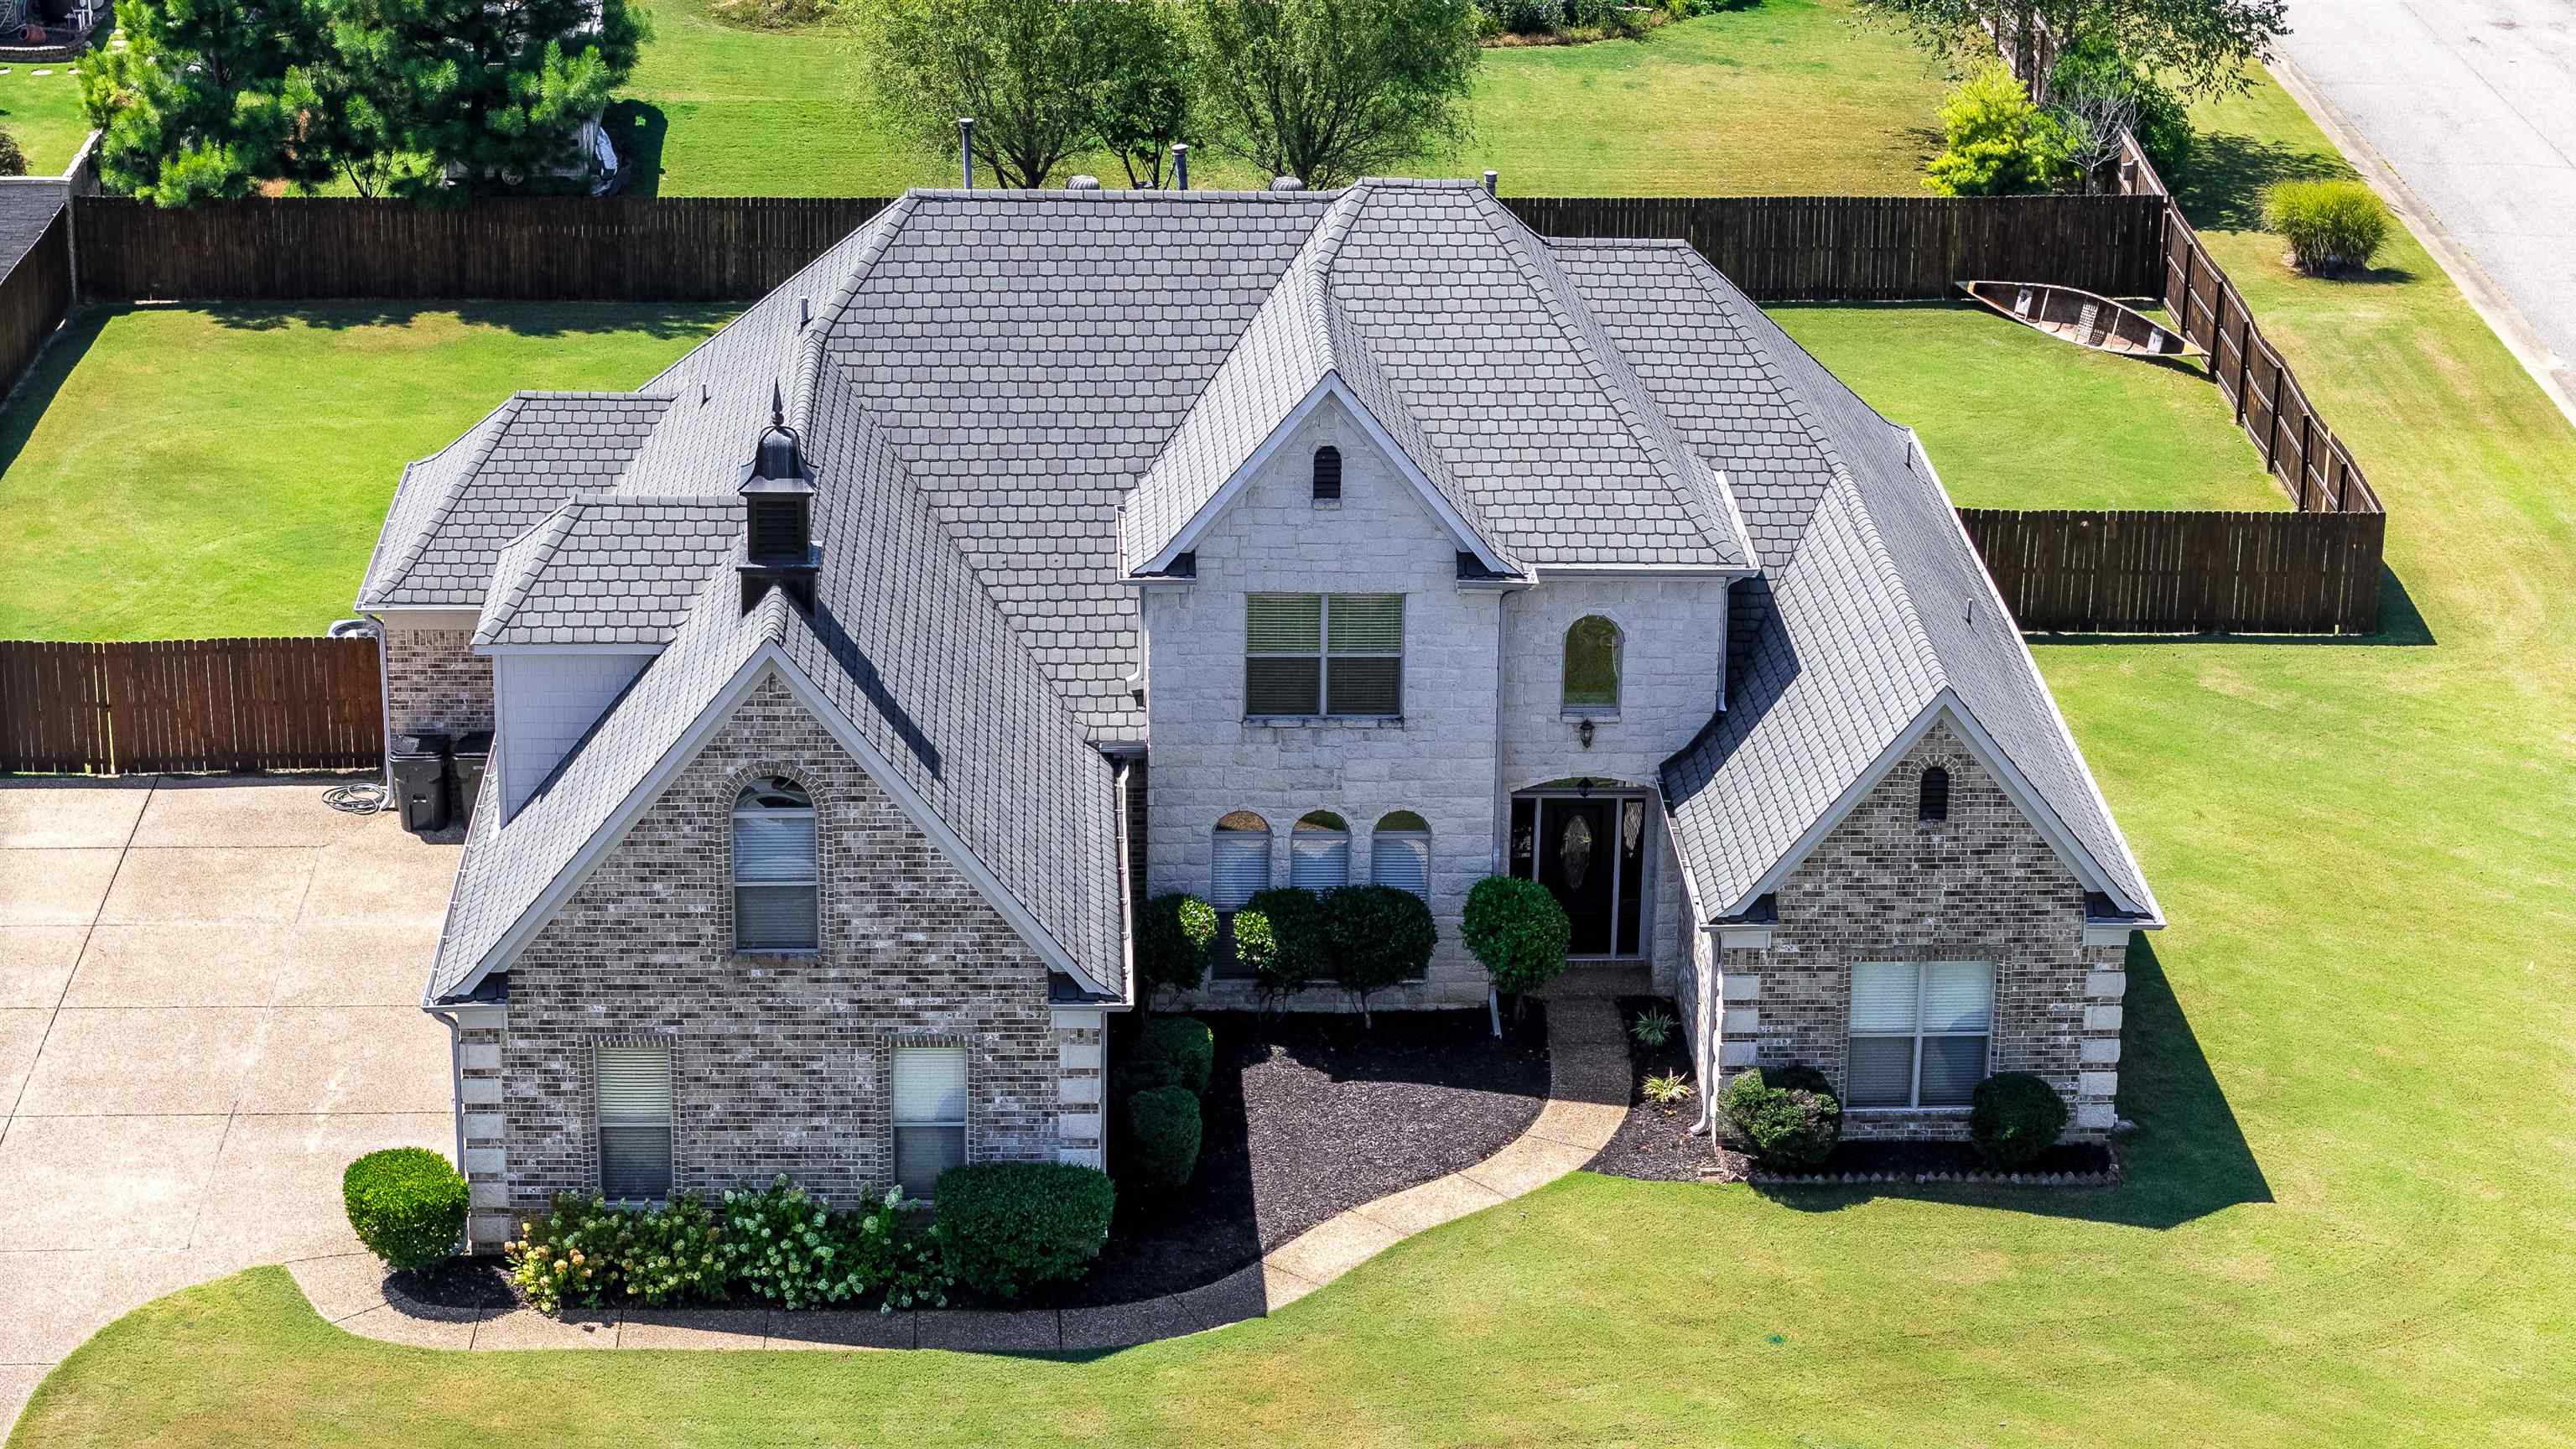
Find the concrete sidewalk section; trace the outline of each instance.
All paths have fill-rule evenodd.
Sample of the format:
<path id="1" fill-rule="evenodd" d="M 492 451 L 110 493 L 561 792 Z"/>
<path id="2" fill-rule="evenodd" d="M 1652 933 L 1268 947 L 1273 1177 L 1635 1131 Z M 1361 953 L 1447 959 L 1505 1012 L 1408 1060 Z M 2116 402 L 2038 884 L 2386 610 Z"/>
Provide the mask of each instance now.
<path id="1" fill-rule="evenodd" d="M 416 1145 L 453 1152 L 447 1035 L 416 1006 L 459 850 L 407 837 L 393 818 L 334 812 L 321 797 L 334 780 L 0 780 L 0 1304 L 0 1425 L 11 1423 L 43 1372 L 99 1327 L 151 1298 L 252 1264 L 357 1251 L 340 1206 L 340 1175 L 350 1159 L 381 1146 Z"/>
<path id="2" fill-rule="evenodd" d="M 572 1311 L 550 1316 L 525 1307 L 481 1313 L 433 1308 L 386 1295 L 381 1267 L 364 1254 L 326 1256 L 288 1264 L 319 1314 L 354 1334 L 417 1346 L 479 1350 L 550 1348 L 846 1349 L 934 1348 L 993 1353 L 1115 1349 L 1211 1329 L 1268 1313 L 1317 1290 L 1407 1237 L 1534 1190 L 1578 1168 L 1607 1144 L 1627 1111 L 1629 1069 L 1617 1011 L 1608 997 L 1573 997 L 1548 1004 L 1551 1099 L 1529 1131 L 1480 1164 L 1360 1205 L 1319 1225 L 1216 1284 L 1131 1304 L 1087 1309 L 876 1313 L 742 1309 Z"/>

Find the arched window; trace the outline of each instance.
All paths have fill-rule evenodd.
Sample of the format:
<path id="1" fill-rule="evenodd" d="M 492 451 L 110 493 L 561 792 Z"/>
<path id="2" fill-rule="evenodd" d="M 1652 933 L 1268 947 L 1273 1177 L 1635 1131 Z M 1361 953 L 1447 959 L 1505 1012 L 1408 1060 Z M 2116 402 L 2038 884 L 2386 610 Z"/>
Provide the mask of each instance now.
<path id="1" fill-rule="evenodd" d="M 1372 832 L 1372 860 L 1371 875 L 1372 883 L 1409 891 L 1427 901 L 1430 835 L 1426 820 L 1415 812 L 1399 810 L 1382 817 Z"/>
<path id="2" fill-rule="evenodd" d="M 1221 914 L 1239 910 L 1256 893 L 1270 886 L 1271 852 L 1271 830 L 1261 815 L 1239 810 L 1222 817 L 1213 833 L 1210 903 Z"/>
<path id="3" fill-rule="evenodd" d="M 1621 631 L 1610 619 L 1595 615 L 1578 619 L 1565 634 L 1562 686 L 1562 701 L 1564 709 L 1591 712 L 1615 712 L 1620 705 Z"/>
<path id="4" fill-rule="evenodd" d="M 1312 496 L 1316 502 L 1339 501 L 1342 495 L 1343 461 L 1337 446 L 1326 445 L 1318 448 L 1313 455 Z"/>
<path id="5" fill-rule="evenodd" d="M 1949 801 L 1949 777 L 1945 768 L 1938 766 L 1926 767 L 1920 778 L 1918 800 L 1918 820 L 1926 822 L 1946 821 Z"/>
<path id="6" fill-rule="evenodd" d="M 819 946 L 819 880 L 815 810 L 809 793 L 789 780 L 771 778 L 751 783 L 740 792 L 734 805 L 732 863 L 736 948 L 745 951 L 813 950 Z"/>
<path id="7" fill-rule="evenodd" d="M 1346 820 L 1330 811 L 1316 811 L 1299 818 L 1292 832 L 1290 874 L 1290 886 L 1319 891 L 1349 884 L 1350 837 Z"/>

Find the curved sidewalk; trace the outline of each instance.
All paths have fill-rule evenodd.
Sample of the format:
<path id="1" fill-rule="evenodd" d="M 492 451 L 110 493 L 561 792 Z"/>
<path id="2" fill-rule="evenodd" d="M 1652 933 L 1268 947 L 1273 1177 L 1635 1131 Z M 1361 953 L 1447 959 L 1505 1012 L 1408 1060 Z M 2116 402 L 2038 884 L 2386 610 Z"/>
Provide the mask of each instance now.
<path id="1" fill-rule="evenodd" d="M 1072 1309 L 910 1311 L 626 1308 L 548 1315 L 525 1307 L 483 1311 L 436 1308 L 385 1294 L 381 1265 L 364 1253 L 309 1259 L 286 1265 L 319 1313 L 348 1332 L 387 1341 L 451 1349 L 761 1349 L 939 1348 L 987 1353 L 1110 1349 L 1156 1341 L 1258 1317 L 1307 1295 L 1409 1236 L 1529 1192 L 1584 1165 L 1608 1142 L 1626 1114 L 1630 1075 L 1617 1011 L 1607 998 L 1574 996 L 1549 1001 L 1550 1099 L 1524 1135 L 1477 1165 L 1372 1201 L 1329 1219 L 1217 1283 L 1132 1304 Z"/>

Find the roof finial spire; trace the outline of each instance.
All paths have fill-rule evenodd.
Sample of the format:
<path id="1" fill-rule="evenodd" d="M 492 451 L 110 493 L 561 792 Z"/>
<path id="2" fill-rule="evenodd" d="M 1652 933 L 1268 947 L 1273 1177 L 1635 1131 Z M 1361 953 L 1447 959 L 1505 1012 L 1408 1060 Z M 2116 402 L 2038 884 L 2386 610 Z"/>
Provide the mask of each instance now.
<path id="1" fill-rule="evenodd" d="M 773 378 L 773 394 L 772 427 L 784 427 L 784 419 L 783 385 Z"/>

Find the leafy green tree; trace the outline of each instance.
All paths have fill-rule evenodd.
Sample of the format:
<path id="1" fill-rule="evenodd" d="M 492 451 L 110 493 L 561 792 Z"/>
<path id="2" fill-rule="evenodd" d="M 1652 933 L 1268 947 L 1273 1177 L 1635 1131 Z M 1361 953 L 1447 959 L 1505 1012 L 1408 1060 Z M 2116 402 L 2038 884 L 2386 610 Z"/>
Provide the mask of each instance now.
<path id="1" fill-rule="evenodd" d="M 2247 62 L 2269 60 L 2274 40 L 2287 33 L 2286 0 L 2002 0 L 1860 0 L 1864 8 L 1911 30 L 1923 44 L 1939 50 L 1990 50 L 2000 44 L 2034 99 L 2045 99 L 2046 78 L 2037 62 L 2046 37 L 2070 44 L 2084 37 L 2105 40 L 2150 73 L 2171 72 L 2179 78 L 2187 95 L 2238 93 L 2248 85 Z"/>
<path id="2" fill-rule="evenodd" d="M 1479 56 L 1470 0 L 1189 0 L 1204 121 L 1215 145 L 1274 174 L 1295 176 L 1313 186 L 1334 186 L 1404 161 L 1453 149 L 1470 131 L 1466 106 Z"/>
<path id="3" fill-rule="evenodd" d="M 330 175 L 330 167 L 290 148 L 301 118 L 285 97 L 288 68 L 320 46 L 321 19 L 309 0 L 119 0 L 116 22 L 127 45 L 92 50 L 75 63 L 90 124 L 104 132 L 98 154 L 102 180 L 109 189 L 173 207 L 201 199 L 244 196 L 264 177 L 312 180 Z"/>
<path id="4" fill-rule="evenodd" d="M 1102 9 L 1103 43 L 1108 63 L 1093 92 L 1094 129 L 1101 147 L 1119 156 L 1131 186 L 1160 188 L 1172 143 L 1187 140 L 1193 113 L 1193 81 L 1185 16 L 1176 0 L 1109 0 Z"/>
<path id="5" fill-rule="evenodd" d="M 1043 187 L 1069 158 L 1099 143 L 1098 101 L 1102 79 L 1116 67 L 1112 35 L 1128 30 L 1120 0 L 874 0 L 862 17 L 867 38 L 863 64 L 876 95 L 896 130 L 930 152 L 953 150 L 958 117 L 975 118 L 973 149 L 977 161 L 1004 187 Z"/>
<path id="6" fill-rule="evenodd" d="M 1926 163 L 1926 187 L 1939 194 L 1953 196 L 1990 196 L 2042 191 L 2074 176 L 2073 137 L 2060 117 L 2038 107 L 2002 63 L 1989 60 L 1949 94 L 1940 110 L 1946 148 Z"/>

